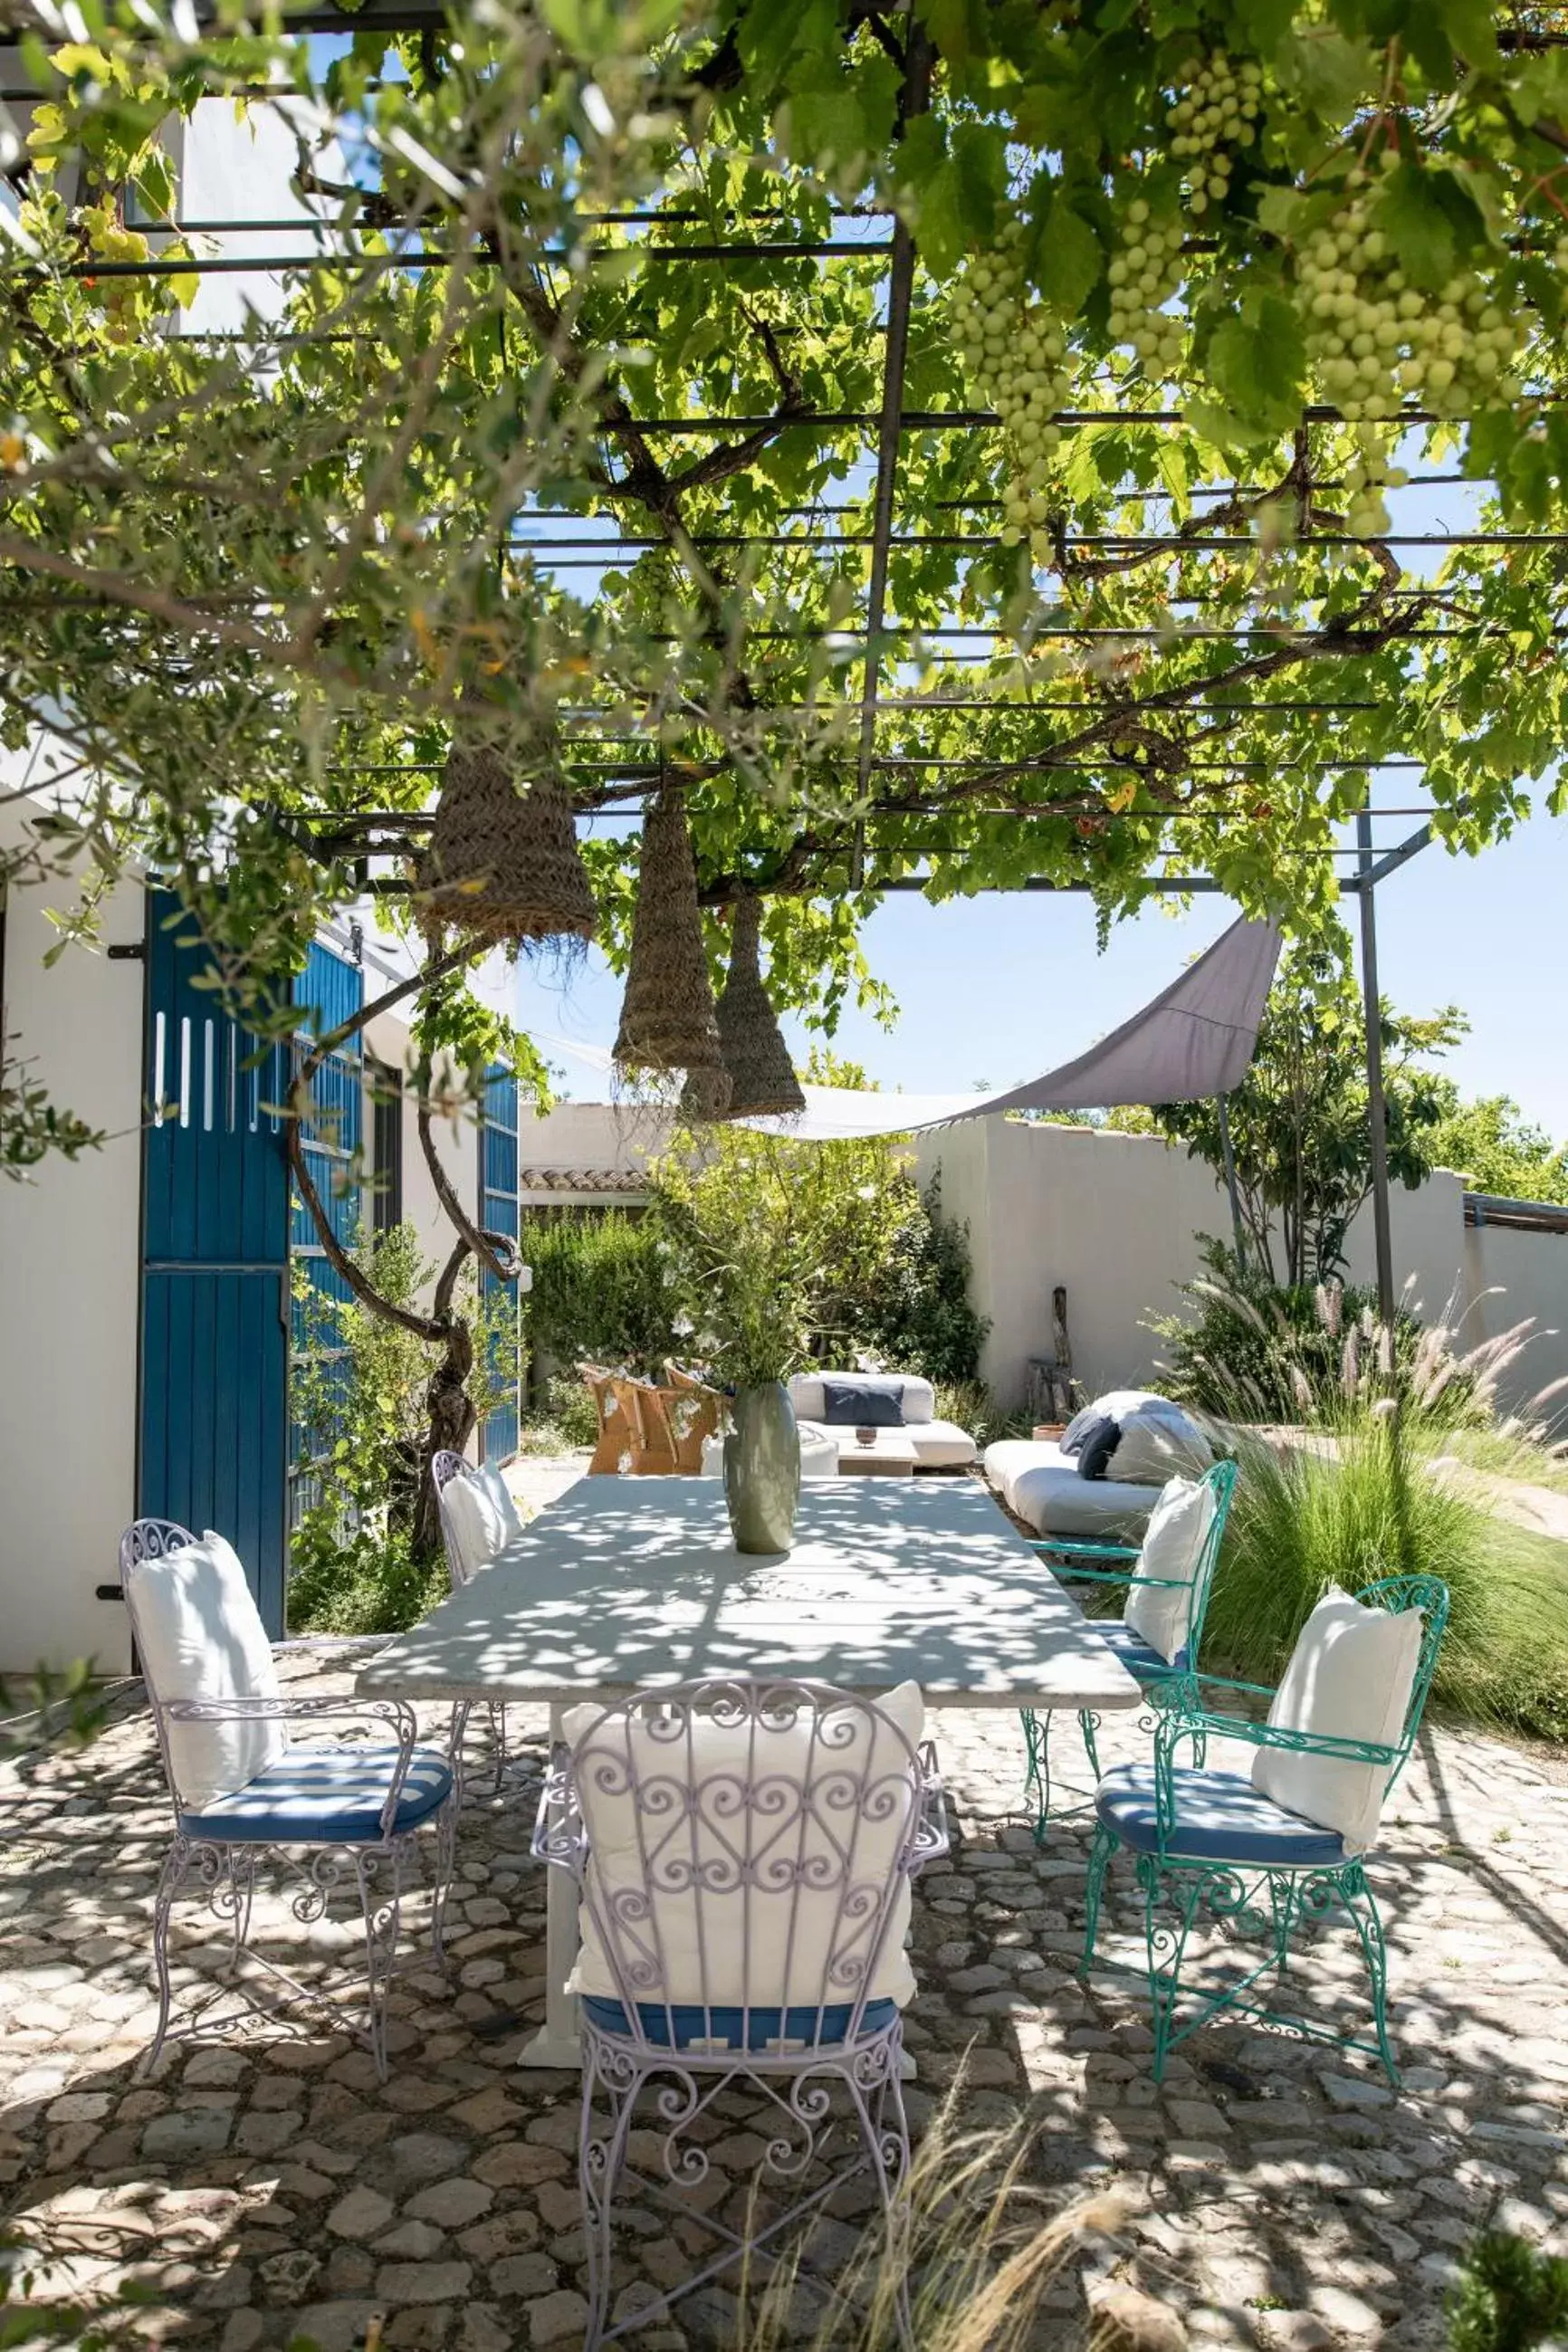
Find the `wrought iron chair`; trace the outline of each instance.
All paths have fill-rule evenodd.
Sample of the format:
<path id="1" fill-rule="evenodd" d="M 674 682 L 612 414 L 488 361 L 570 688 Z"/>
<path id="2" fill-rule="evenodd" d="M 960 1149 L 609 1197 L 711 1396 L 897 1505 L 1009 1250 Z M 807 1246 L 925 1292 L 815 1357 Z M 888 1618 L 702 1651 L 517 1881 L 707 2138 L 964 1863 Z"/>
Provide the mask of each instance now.
<path id="1" fill-rule="evenodd" d="M 1050 1561 L 1060 1560 L 1059 1580 L 1066 1584 L 1126 1585 L 1130 1596 L 1134 1588 L 1180 1590 L 1184 1582 L 1189 1597 L 1183 1641 L 1170 1661 L 1123 1621 L 1095 1619 L 1095 1629 L 1140 1683 L 1156 1710 L 1187 1697 L 1196 1704 L 1195 1680 L 1203 1628 L 1237 1475 L 1234 1461 L 1220 1461 L 1205 1472 L 1202 1483 L 1213 1493 L 1213 1506 L 1203 1546 L 1190 1580 L 1141 1574 L 1142 1546 L 1070 1539 L 1045 1539 L 1032 1546 Z M 1026 1800 L 1034 1806 L 1036 1843 L 1044 1843 L 1050 1821 L 1088 1811 L 1094 1800 L 1086 1794 L 1079 1804 L 1052 1811 L 1049 1746 L 1052 1715 L 1021 1711 L 1026 1754 Z M 1078 1719 L 1087 1759 L 1098 1784 L 1100 1773 L 1096 1736 L 1100 1719 L 1091 1710 L 1079 1710 Z M 1153 1722 L 1139 1718 L 1151 1730 Z"/>
<path id="2" fill-rule="evenodd" d="M 552 1761 L 533 1851 L 576 1878 L 584 1944 L 574 1982 L 582 1996 L 584 2059 L 579 2174 L 591 2275 L 585 2352 L 645 2323 L 732 2265 L 763 2254 L 847 2178 L 869 2166 L 900 2273 L 910 2146 L 900 2086 L 901 2000 L 913 1992 L 904 1946 L 912 1876 L 948 1847 L 935 1753 L 920 1741 L 919 1693 L 908 1685 L 881 1705 L 816 1685 L 741 1680 L 681 1685 L 572 1711 Z M 608 2326 L 614 2198 L 624 2182 L 713 2231 L 720 2251 L 691 2280 Z M 700 2189 L 710 2166 L 696 2132 L 723 2091 L 736 2083 L 751 2085 L 782 2117 L 740 2230 L 680 2200 L 679 2189 Z M 652 2116 L 666 2137 L 657 2181 L 631 2173 L 626 2158 L 639 2093 L 657 2085 Z M 803 2195 L 793 2194 L 824 2154 L 837 2094 L 847 2103 L 860 2140 Z M 759 2199 L 771 2186 L 789 2209 L 764 2219 Z M 912 2347 L 900 2286 L 900 2327 Z"/>
<path id="3" fill-rule="evenodd" d="M 416 1746 L 416 1717 L 407 1702 L 389 1698 L 289 1697 L 271 1692 L 222 1691 L 222 1683 L 247 1679 L 236 1659 L 268 1653 L 267 1638 L 247 1591 L 225 1594 L 218 1636 L 174 1678 L 219 1685 L 217 1695 L 203 1698 L 164 1690 L 149 1661 L 159 1647 L 155 1583 L 174 1554 L 204 1541 L 178 1523 L 143 1517 L 125 1530 L 119 1550 L 121 1578 L 174 1812 L 175 1831 L 155 1892 L 153 1945 L 159 1992 L 159 2024 L 143 2068 L 154 2064 L 169 2032 L 172 1998 L 167 1943 L 174 1906 L 187 1880 L 195 1878 L 215 1913 L 232 1929 L 232 1967 L 247 1953 L 308 2006 L 319 1999 L 248 1941 L 256 1861 L 263 1849 L 277 1849 L 295 1862 L 303 1884 L 290 1908 L 302 1924 L 322 1917 L 338 1881 L 351 1870 L 360 1897 L 365 1946 L 368 2014 L 363 2034 L 383 2081 L 386 2075 L 386 2004 L 398 1942 L 404 1874 L 420 1829 L 433 1828 L 437 1846 L 431 1937 L 439 1962 L 446 1893 L 452 1873 L 457 1809 L 453 1773 L 438 1752 Z M 284 1728 L 278 1755 L 241 1786 L 218 1795 L 185 1796 L 181 1784 L 193 1759 L 187 1736 L 199 1727 L 326 1726 L 347 1720 L 379 1737 L 374 1742 L 338 1738 L 289 1744 Z M 261 2012 L 263 2005 L 247 2001 L 246 2009 L 211 2025 Z"/>
<path id="4" fill-rule="evenodd" d="M 442 1448 L 432 1457 L 432 1472 L 449 1578 L 454 1590 L 470 1581 L 471 1569 L 450 1520 L 446 1495 L 454 1478 L 469 1474 L 470 1465 L 458 1453 Z M 487 1702 L 494 1757 L 492 1793 L 500 1793 L 508 1758 L 505 1701 L 498 1699 Z M 458 1779 L 459 1805 L 462 1793 L 462 1747 L 474 1701 L 464 1700 L 453 1706 L 448 1738 L 448 1752 Z"/>
<path id="5" fill-rule="evenodd" d="M 1092 1966 L 1107 1867 L 1120 1845 L 1131 1848 L 1143 1896 L 1146 1967 L 1152 2016 L 1154 2080 L 1162 2080 L 1169 2051 L 1218 2014 L 1246 2017 L 1378 2058 L 1395 2089 L 1400 2079 L 1387 2033 L 1385 1948 L 1381 1916 L 1359 1852 L 1347 1853 L 1343 1836 L 1279 1805 L 1240 1773 L 1175 1766 L 1176 1752 L 1186 1742 L 1200 1751 L 1210 1736 L 1326 1759 L 1387 1767 L 1384 1801 L 1409 1759 L 1432 1680 L 1449 1608 L 1447 1588 L 1435 1577 L 1410 1575 L 1377 1580 L 1353 1597 L 1394 1615 L 1419 1610 L 1423 1617 L 1418 1659 L 1398 1741 L 1391 1745 L 1329 1737 L 1205 1709 L 1184 1691 L 1156 1724 L 1154 1765 L 1119 1768 L 1101 1779 L 1096 1801 L 1099 1826 L 1089 1863 L 1082 1974 Z M 1375 2041 L 1371 2043 L 1244 1998 L 1268 1969 L 1285 1979 L 1293 1929 L 1326 1922 L 1337 1912 L 1347 1916 L 1358 1937 L 1371 1979 Z M 1203 1996 L 1194 2015 L 1177 2024 L 1180 1969 L 1187 1941 L 1200 1912 L 1266 1941 L 1265 1956 L 1238 1978 Z M 1268 1686 L 1200 1675 L 1202 1685 L 1272 1698 Z"/>

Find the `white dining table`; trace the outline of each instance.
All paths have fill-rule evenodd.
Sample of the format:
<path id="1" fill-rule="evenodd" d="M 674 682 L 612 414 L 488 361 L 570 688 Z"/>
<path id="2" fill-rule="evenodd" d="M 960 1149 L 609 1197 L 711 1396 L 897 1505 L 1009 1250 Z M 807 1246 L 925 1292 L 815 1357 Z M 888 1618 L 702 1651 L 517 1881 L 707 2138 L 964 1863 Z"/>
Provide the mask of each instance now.
<path id="1" fill-rule="evenodd" d="M 803 1485 L 792 1548 L 786 1555 L 742 1555 L 733 1548 L 721 1483 L 710 1478 L 596 1476 L 580 1479 L 529 1525 L 489 1564 L 362 1668 L 359 1693 L 444 1703 L 500 1700 L 547 1704 L 555 1739 L 566 1707 L 669 1683 L 740 1675 L 783 1675 L 873 1696 L 913 1679 L 930 1708 L 1131 1710 L 1142 1703 L 1139 1685 L 982 1486 L 966 1479 L 822 1481 Z M 572 2068 L 580 2059 L 575 1998 L 564 1990 L 579 1948 L 574 1889 L 563 1870 L 551 1870 L 548 1886 L 545 2023 L 521 2055 L 523 2065 Z"/>

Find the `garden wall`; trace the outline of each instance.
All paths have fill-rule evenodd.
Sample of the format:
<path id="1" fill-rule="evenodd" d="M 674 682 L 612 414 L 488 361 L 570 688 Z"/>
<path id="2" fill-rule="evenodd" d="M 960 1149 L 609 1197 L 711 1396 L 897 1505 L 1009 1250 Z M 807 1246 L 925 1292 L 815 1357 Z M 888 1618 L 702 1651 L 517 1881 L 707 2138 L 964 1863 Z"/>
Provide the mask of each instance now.
<path id="1" fill-rule="evenodd" d="M 1024 1402 L 1029 1357 L 1051 1352 L 1051 1293 L 1065 1283 L 1077 1373 L 1090 1390 L 1155 1383 L 1160 1345 L 1145 1320 L 1177 1308 L 1179 1286 L 1199 1270 L 1196 1234 L 1230 1234 L 1226 1194 L 1204 1164 L 1158 1139 L 1002 1119 L 980 1118 L 917 1139 L 921 1182 L 940 1173 L 943 1213 L 970 1227 L 974 1304 L 992 1324 L 983 1360 L 984 1375 L 1002 1402 Z M 1432 1318 L 1441 1314 L 1457 1285 L 1462 1303 L 1491 1281 L 1508 1284 L 1508 1299 L 1483 1302 L 1489 1322 L 1466 1326 L 1474 1338 L 1531 1313 L 1568 1331 L 1568 1238 L 1466 1231 L 1462 1178 L 1440 1171 L 1415 1193 L 1396 1188 L 1391 1203 L 1395 1278 Z M 1520 1403 L 1568 1362 L 1556 1337 L 1523 1358 L 1509 1402 Z M 1372 1217 L 1364 1211 L 1351 1237 L 1349 1278 L 1371 1286 L 1374 1276 Z M 1527 1248 L 1510 1252 L 1493 1245 L 1517 1242 Z"/>
<path id="2" fill-rule="evenodd" d="M 1472 1302 L 1464 1332 L 1468 1341 L 1499 1335 L 1527 1315 L 1533 1315 L 1543 1328 L 1525 1350 L 1509 1383 L 1509 1401 L 1516 1406 L 1526 1404 L 1550 1384 L 1568 1379 L 1568 1234 L 1513 1229 L 1487 1224 L 1464 1231 L 1466 1295 Z M 1550 1399 L 1544 1408 L 1558 1439 L 1568 1436 L 1568 1390 Z"/>
<path id="3" fill-rule="evenodd" d="M 12 888 L 5 904 L 0 997 L 13 1044 L 56 1100 L 109 1131 L 105 1146 L 73 1163 L 53 1155 L 31 1183 L 0 1178 L 0 1672 L 94 1654 L 103 1671 L 125 1672 L 131 1660 L 124 1608 L 95 1599 L 96 1586 L 117 1581 L 117 1544 L 134 1506 L 138 1350 L 143 965 L 72 950 L 47 971 L 42 957 L 57 937 L 45 910 L 63 895 L 48 888 Z M 101 909 L 104 945 L 140 943 L 144 927 L 142 890 L 137 885 L 113 891 Z"/>

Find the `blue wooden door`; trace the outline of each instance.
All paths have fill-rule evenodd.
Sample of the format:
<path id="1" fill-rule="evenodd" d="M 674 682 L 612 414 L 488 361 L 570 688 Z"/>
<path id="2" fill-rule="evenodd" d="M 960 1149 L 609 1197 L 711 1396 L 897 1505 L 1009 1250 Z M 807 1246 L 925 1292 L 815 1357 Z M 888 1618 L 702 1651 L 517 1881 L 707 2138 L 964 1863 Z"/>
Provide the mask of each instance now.
<path id="1" fill-rule="evenodd" d="M 195 984 L 207 969 L 205 955 L 172 920 L 177 904 L 166 892 L 149 893 L 146 1099 L 152 1112 L 144 1136 L 138 1511 L 223 1533 L 241 1558 L 269 1634 L 280 1637 L 284 1624 L 289 1185 L 279 1105 L 288 1079 L 281 1048 L 254 1064 L 254 1040 L 224 1013 L 215 993 Z"/>

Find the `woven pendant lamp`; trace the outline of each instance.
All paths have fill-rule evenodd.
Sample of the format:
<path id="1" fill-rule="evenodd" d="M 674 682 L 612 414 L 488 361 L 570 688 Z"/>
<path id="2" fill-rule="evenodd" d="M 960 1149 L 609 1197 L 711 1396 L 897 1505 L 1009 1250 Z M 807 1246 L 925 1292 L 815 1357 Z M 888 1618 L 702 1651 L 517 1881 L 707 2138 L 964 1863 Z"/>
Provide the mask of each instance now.
<path id="1" fill-rule="evenodd" d="M 629 964 L 614 1060 L 625 1070 L 684 1071 L 706 1088 L 704 1099 L 716 1100 L 725 1074 L 699 909 L 695 866 L 683 793 L 662 783 L 644 816 Z"/>
<path id="2" fill-rule="evenodd" d="M 433 932 L 447 927 L 495 943 L 559 937 L 590 940 L 597 928 L 595 898 L 577 844 L 569 789 L 552 758 L 542 752 L 515 783 L 501 752 L 471 717 L 459 714 L 429 841 L 419 861 L 416 879 L 424 927 Z"/>
<path id="3" fill-rule="evenodd" d="M 798 1114 L 806 1108 L 784 1039 L 760 972 L 760 900 L 748 893 L 735 900 L 728 974 L 716 1011 L 724 1063 L 731 1081 L 728 1117 Z"/>

